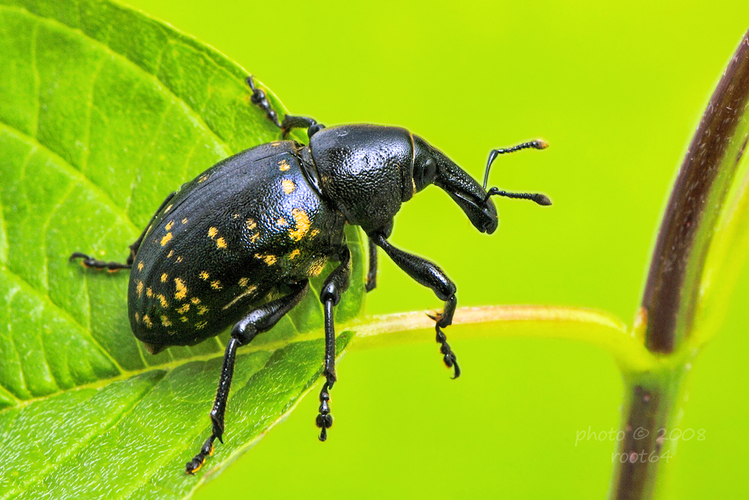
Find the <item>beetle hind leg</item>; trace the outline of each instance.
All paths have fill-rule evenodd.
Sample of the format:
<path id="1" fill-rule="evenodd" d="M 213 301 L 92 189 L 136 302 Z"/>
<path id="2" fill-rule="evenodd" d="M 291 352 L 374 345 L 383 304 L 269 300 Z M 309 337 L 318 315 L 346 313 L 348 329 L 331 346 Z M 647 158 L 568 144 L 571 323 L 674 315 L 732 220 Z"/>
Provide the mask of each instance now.
<path id="1" fill-rule="evenodd" d="M 251 102 L 259 107 L 266 113 L 266 117 L 282 130 L 284 138 L 293 128 L 306 128 L 309 139 L 320 130 L 325 129 L 324 125 L 309 117 L 299 116 L 285 115 L 282 122 L 280 122 L 278 114 L 272 107 L 266 95 L 265 91 L 255 86 L 253 77 L 249 76 L 246 80 L 248 85 L 252 91 Z"/>
<path id="2" fill-rule="evenodd" d="M 73 252 L 69 258 L 69 263 L 77 259 L 81 259 L 81 264 L 85 267 L 99 270 L 106 269 L 110 272 L 116 272 L 122 269 L 131 269 L 136 256 L 143 239 L 153 223 L 157 216 L 161 211 L 174 196 L 177 192 L 173 192 L 168 195 L 154 214 L 151 219 L 148 226 L 144 229 L 137 240 L 128 247 L 130 251 L 125 264 L 114 262 L 109 262 L 96 259 L 84 253 L 78 252 Z"/>
<path id="3" fill-rule="evenodd" d="M 121 269 L 129 269 L 132 267 L 132 263 L 126 264 L 115 262 L 111 262 L 95 259 L 86 254 L 79 252 L 74 252 L 69 258 L 69 262 L 73 262 L 77 259 L 81 259 L 81 264 L 85 267 L 100 270 L 105 269 L 110 272 L 115 272 Z"/>
<path id="4" fill-rule="evenodd" d="M 213 454 L 214 443 L 217 438 L 223 444 L 224 422 L 224 417 L 233 375 L 236 351 L 239 346 L 248 344 L 255 336 L 272 328 L 279 320 L 296 306 L 307 293 L 309 281 L 305 280 L 291 284 L 291 293 L 268 303 L 250 312 L 231 329 L 231 337 L 227 345 L 215 400 L 210 415 L 212 426 L 212 432 L 209 438 L 205 441 L 200 450 L 186 465 L 186 474 L 193 474 L 201 468 L 207 457 Z"/>

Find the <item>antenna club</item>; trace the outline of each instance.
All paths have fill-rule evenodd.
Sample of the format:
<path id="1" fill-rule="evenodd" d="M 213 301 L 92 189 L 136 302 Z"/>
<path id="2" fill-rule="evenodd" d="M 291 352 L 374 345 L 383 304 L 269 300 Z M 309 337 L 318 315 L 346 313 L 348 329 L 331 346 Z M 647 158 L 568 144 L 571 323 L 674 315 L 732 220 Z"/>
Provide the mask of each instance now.
<path id="1" fill-rule="evenodd" d="M 535 194 L 533 197 L 533 201 L 540 205 L 544 206 L 548 206 L 552 205 L 552 201 L 546 196 L 542 194 Z"/>
<path id="2" fill-rule="evenodd" d="M 542 139 L 537 139 L 532 142 L 533 147 L 537 149 L 545 149 L 549 147 L 549 143 Z"/>

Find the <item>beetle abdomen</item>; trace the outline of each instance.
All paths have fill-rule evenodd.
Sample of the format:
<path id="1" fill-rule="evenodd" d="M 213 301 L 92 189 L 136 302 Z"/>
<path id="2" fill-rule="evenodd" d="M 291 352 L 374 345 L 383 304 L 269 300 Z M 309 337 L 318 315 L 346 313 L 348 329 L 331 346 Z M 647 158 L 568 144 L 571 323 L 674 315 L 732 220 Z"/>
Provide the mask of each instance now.
<path id="1" fill-rule="evenodd" d="M 153 345 L 191 345 L 217 334 L 246 315 L 251 306 L 263 301 L 272 290 L 320 272 L 326 260 L 331 237 L 342 239 L 343 219 L 323 203 L 307 182 L 295 153 L 299 146 L 289 140 L 255 147 L 221 162 L 185 185 L 157 217 L 144 239 L 134 261 L 129 290 L 129 311 L 131 326 L 137 338 Z"/>

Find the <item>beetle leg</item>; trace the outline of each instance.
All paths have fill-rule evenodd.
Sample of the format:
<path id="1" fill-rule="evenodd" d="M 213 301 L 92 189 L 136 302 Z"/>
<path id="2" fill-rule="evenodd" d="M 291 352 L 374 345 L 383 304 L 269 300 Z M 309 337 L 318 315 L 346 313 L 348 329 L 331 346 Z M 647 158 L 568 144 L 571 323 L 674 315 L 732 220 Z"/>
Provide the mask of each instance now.
<path id="1" fill-rule="evenodd" d="M 285 137 L 293 128 L 307 128 L 307 133 L 309 138 L 319 131 L 326 127 L 312 118 L 303 116 L 299 116 L 285 115 L 282 124 L 282 130 Z"/>
<path id="2" fill-rule="evenodd" d="M 265 92 L 261 89 L 255 86 L 253 77 L 249 76 L 246 81 L 252 91 L 251 102 L 261 108 L 266 114 L 267 118 L 282 130 L 284 138 L 293 128 L 306 128 L 309 139 L 317 132 L 326 127 L 310 117 L 286 115 L 284 117 L 283 122 L 279 122 L 278 113 L 273 110 Z"/>
<path id="3" fill-rule="evenodd" d="M 332 426 L 333 420 L 329 405 L 330 397 L 329 392 L 336 380 L 335 365 L 335 330 L 333 309 L 340 301 L 342 293 L 348 288 L 351 270 L 350 251 L 344 244 L 339 251 L 338 258 L 340 265 L 328 275 L 321 289 L 320 299 L 324 306 L 325 316 L 325 350 L 323 375 L 327 377 L 319 396 L 320 404 L 316 424 L 321 430 L 319 437 L 320 441 L 325 441 L 327 437 L 327 430 Z"/>
<path id="4" fill-rule="evenodd" d="M 369 266 L 365 288 L 367 292 L 372 291 L 376 286 L 377 264 L 377 247 L 372 238 L 368 238 L 369 256 Z"/>
<path id="5" fill-rule="evenodd" d="M 459 377 L 461 372 L 455 355 L 448 343 L 442 329 L 450 325 L 452 321 L 457 302 L 455 294 L 456 286 L 437 265 L 429 261 L 398 249 L 389 243 L 384 235 L 380 231 L 369 235 L 377 246 L 381 247 L 395 263 L 412 278 L 419 283 L 431 289 L 439 299 L 445 301 L 443 312 L 428 316 L 436 321 L 436 341 L 441 344 L 441 351 L 445 364 L 449 367 L 454 369 L 454 378 Z"/>
<path id="6" fill-rule="evenodd" d="M 251 102 L 261 108 L 266 114 L 267 118 L 273 122 L 277 127 L 282 128 L 277 114 L 272 108 L 263 89 L 255 88 L 253 76 L 248 76 L 246 81 L 252 91 Z"/>
<path id="7" fill-rule="evenodd" d="M 111 262 L 95 259 L 86 254 L 79 252 L 74 252 L 69 258 L 69 263 L 79 258 L 82 259 L 81 263 L 84 267 L 98 269 L 96 270 L 106 269 L 110 272 L 115 272 L 121 269 L 131 269 L 134 261 L 135 257 L 144 237 L 150 228 L 156 217 L 173 197 L 176 193 L 176 191 L 169 194 L 157 210 L 147 226 L 142 232 L 137 240 L 133 244 L 129 245 L 130 252 L 125 264 L 115 262 Z"/>
<path id="8" fill-rule="evenodd" d="M 231 337 L 227 346 L 215 401 L 210 414 L 212 425 L 212 433 L 192 460 L 186 464 L 186 473 L 191 474 L 197 471 L 203 464 L 207 456 L 213 454 L 213 444 L 216 439 L 223 443 L 224 417 L 233 375 L 236 351 L 239 346 L 248 344 L 255 336 L 272 328 L 279 320 L 296 306 L 308 292 L 308 279 L 292 284 L 292 293 L 272 301 L 252 311 L 235 325 L 231 331 Z"/>

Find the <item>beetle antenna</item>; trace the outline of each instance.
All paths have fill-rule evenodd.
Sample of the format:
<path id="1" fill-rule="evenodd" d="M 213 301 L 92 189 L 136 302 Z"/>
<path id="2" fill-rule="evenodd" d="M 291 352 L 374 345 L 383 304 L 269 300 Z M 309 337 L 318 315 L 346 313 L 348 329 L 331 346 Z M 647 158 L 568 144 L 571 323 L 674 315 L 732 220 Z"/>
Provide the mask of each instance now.
<path id="1" fill-rule="evenodd" d="M 506 197 L 514 199 L 524 199 L 533 201 L 538 204 L 544 206 L 552 205 L 551 200 L 545 195 L 538 193 L 521 193 L 509 192 L 493 187 L 488 192 L 484 199 L 484 202 L 494 195 Z"/>
<path id="2" fill-rule="evenodd" d="M 488 183 L 488 179 L 491 165 L 499 154 L 504 154 L 511 153 L 525 149 L 531 148 L 538 149 L 544 149 L 548 147 L 548 143 L 541 139 L 535 140 L 523 143 L 507 148 L 493 149 L 490 151 L 488 161 L 486 167 L 483 184 L 483 189 L 486 190 Z"/>

